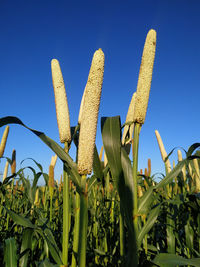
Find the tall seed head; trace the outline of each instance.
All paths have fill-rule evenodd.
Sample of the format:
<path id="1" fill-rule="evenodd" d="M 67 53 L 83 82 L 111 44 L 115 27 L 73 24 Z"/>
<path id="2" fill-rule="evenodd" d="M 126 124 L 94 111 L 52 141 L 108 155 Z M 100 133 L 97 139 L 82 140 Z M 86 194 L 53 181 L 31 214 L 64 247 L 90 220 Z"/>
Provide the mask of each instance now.
<path id="1" fill-rule="evenodd" d="M 102 160 L 103 150 L 103 146 L 102 145 L 99 155 L 100 162 Z"/>
<path id="2" fill-rule="evenodd" d="M 107 157 L 105 151 L 104 152 L 104 166 L 105 168 L 108 162 Z"/>
<path id="3" fill-rule="evenodd" d="M 158 131 L 156 130 L 155 129 L 155 133 L 159 147 L 162 159 L 166 166 L 166 167 L 168 174 L 171 170 L 171 165 L 169 159 L 166 160 L 168 161 L 165 161 L 167 157 L 167 154 L 163 143 L 160 135 Z"/>
<path id="4" fill-rule="evenodd" d="M 122 143 L 123 145 L 129 143 L 131 141 L 133 134 L 134 127 L 134 123 L 130 124 L 132 125 L 125 125 L 122 138 Z M 135 100 L 136 98 L 136 92 L 135 92 L 132 97 L 129 107 L 126 118 L 126 123 L 129 122 L 133 121 L 134 117 Z M 129 139 L 125 141 L 128 131 L 129 131 Z"/>
<path id="5" fill-rule="evenodd" d="M 148 162 L 148 176 L 151 176 L 151 159 L 149 157 Z"/>
<path id="6" fill-rule="evenodd" d="M 4 152 L 6 144 L 9 131 L 9 126 L 6 126 L 6 127 L 3 134 L 0 145 L 0 157 L 3 157 Z"/>
<path id="7" fill-rule="evenodd" d="M 56 111 L 58 127 L 59 131 L 60 141 L 61 143 L 70 142 L 71 140 L 70 122 L 68 104 L 67 99 L 64 82 L 60 66 L 58 60 L 54 59 L 51 62 L 52 78 L 54 90 L 55 99 Z"/>
<path id="8" fill-rule="evenodd" d="M 184 165 L 182 169 L 182 172 L 184 181 L 186 181 L 187 177 L 186 176 L 186 166 Z M 182 155 L 182 154 L 181 150 L 178 150 L 177 152 L 178 156 L 178 160 L 179 162 L 183 160 Z"/>
<path id="9" fill-rule="evenodd" d="M 200 173 L 198 160 L 195 158 L 194 160 L 193 158 L 194 169 L 195 167 L 195 172 L 196 172 L 194 176 L 195 184 L 195 191 L 196 193 L 200 192 Z"/>
<path id="10" fill-rule="evenodd" d="M 37 188 L 36 191 L 35 196 L 34 205 L 39 206 L 39 188 Z"/>
<path id="11" fill-rule="evenodd" d="M 54 187 L 54 169 L 52 165 L 50 165 L 49 168 L 49 183 L 48 181 L 49 187 Z"/>
<path id="12" fill-rule="evenodd" d="M 8 175 L 8 171 L 9 163 L 7 160 L 6 162 L 3 175 L 3 182 Z"/>
<path id="13" fill-rule="evenodd" d="M 57 154 L 54 155 L 56 156 L 52 156 L 50 165 L 54 166 L 53 167 L 54 169 L 57 161 Z"/>
<path id="14" fill-rule="evenodd" d="M 11 168 L 11 172 L 12 174 L 16 173 L 16 150 L 13 150 L 12 155 Z"/>
<path id="15" fill-rule="evenodd" d="M 92 170 L 94 151 L 98 115 L 100 102 L 102 88 L 104 68 L 104 55 L 103 51 L 99 48 L 94 54 L 89 74 L 87 83 L 85 89 L 85 93 L 83 106 L 81 118 L 79 139 L 78 156 L 78 170 L 81 175 L 91 174 Z"/>
<path id="16" fill-rule="evenodd" d="M 138 82 L 137 87 L 137 93 L 135 102 L 134 121 L 140 124 L 143 124 L 145 120 L 148 103 L 150 89 L 151 85 L 153 68 L 155 55 L 156 41 L 156 31 L 152 29 L 148 32 L 146 39 L 143 52 L 142 59 L 140 67 Z"/>
<path id="17" fill-rule="evenodd" d="M 85 91 L 87 90 L 84 90 L 84 91 L 81 102 L 80 107 L 78 121 L 79 125 L 81 123 L 83 108 L 85 96 Z"/>

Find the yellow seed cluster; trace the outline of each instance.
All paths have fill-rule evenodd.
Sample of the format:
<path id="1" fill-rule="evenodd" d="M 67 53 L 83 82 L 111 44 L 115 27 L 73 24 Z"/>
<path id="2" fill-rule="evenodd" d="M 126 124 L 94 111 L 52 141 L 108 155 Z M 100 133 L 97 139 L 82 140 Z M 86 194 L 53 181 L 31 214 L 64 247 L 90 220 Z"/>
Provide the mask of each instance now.
<path id="1" fill-rule="evenodd" d="M 56 156 L 52 156 L 50 165 L 54 166 L 53 167 L 54 169 L 57 161 L 58 156 L 57 158 L 57 154 L 54 155 Z"/>
<path id="2" fill-rule="evenodd" d="M 105 151 L 104 152 L 104 166 L 105 168 L 108 162 L 107 157 Z"/>
<path id="3" fill-rule="evenodd" d="M 184 181 L 186 181 L 187 177 L 186 176 L 186 166 L 184 165 L 182 169 L 182 172 Z M 178 160 L 179 162 L 183 160 L 181 150 L 178 150 L 177 152 L 178 156 Z"/>
<path id="4" fill-rule="evenodd" d="M 3 157 L 4 152 L 5 148 L 8 135 L 9 131 L 9 126 L 6 126 L 6 127 L 3 134 L 0 145 L 0 157 Z"/>
<path id="5" fill-rule="evenodd" d="M 141 124 L 143 124 L 145 120 L 148 103 L 149 95 L 151 84 L 153 68 L 155 55 L 156 43 L 156 31 L 152 29 L 148 32 L 146 39 L 143 52 L 139 75 L 137 87 L 137 92 L 135 104 L 134 118 L 134 122 Z"/>
<path id="6" fill-rule="evenodd" d="M 49 186 L 50 187 L 54 187 L 54 169 L 52 165 L 50 165 L 49 168 L 49 184 L 48 182 Z"/>
<path id="7" fill-rule="evenodd" d="M 195 192 L 198 193 L 200 192 L 200 173 L 198 160 L 195 158 L 194 160 L 193 158 L 194 169 L 195 167 L 195 172 L 196 172 L 194 177 L 195 185 Z"/>
<path id="8" fill-rule="evenodd" d="M 70 122 L 68 104 L 67 99 L 64 82 L 60 66 L 58 60 L 54 59 L 51 61 L 52 77 L 53 84 L 54 90 L 55 100 L 56 110 L 57 120 L 59 132 L 60 140 L 61 143 L 70 142 L 71 140 Z"/>
<path id="9" fill-rule="evenodd" d="M 99 48 L 94 54 L 89 74 L 87 83 L 85 89 L 84 103 L 83 103 L 81 119 L 80 128 L 79 140 L 78 155 L 78 170 L 81 175 L 87 174 L 91 174 L 92 170 L 94 151 L 95 142 L 96 136 L 97 123 L 100 101 L 102 88 L 104 68 L 104 55 L 103 51 Z"/>
<path id="10" fill-rule="evenodd" d="M 161 155 L 163 162 L 165 162 L 168 174 L 171 170 L 171 165 L 169 160 L 168 158 L 166 162 L 165 161 L 166 157 L 167 158 L 167 154 L 165 148 L 164 149 L 164 145 L 163 143 L 160 135 L 158 131 L 156 130 L 155 129 L 155 133 L 159 147 Z"/>
<path id="11" fill-rule="evenodd" d="M 79 113 L 78 121 L 79 125 L 81 123 L 82 115 L 84 101 L 85 95 L 85 91 L 86 91 L 85 89 L 82 97 Z"/>
<path id="12" fill-rule="evenodd" d="M 100 162 L 102 160 L 103 150 L 103 146 L 102 145 L 99 155 Z"/>
<path id="13" fill-rule="evenodd" d="M 12 155 L 11 169 L 11 172 L 12 174 L 16 173 L 16 150 L 13 150 Z"/>
<path id="14" fill-rule="evenodd" d="M 131 125 L 125 125 L 122 138 L 122 143 L 123 145 L 129 143 L 131 141 L 133 134 L 134 126 L 133 122 Z M 132 97 L 129 107 L 126 118 L 126 123 L 129 122 L 133 121 L 134 115 L 134 109 L 136 96 L 136 92 L 135 92 Z M 127 136 L 128 130 L 129 132 L 129 138 L 125 143 L 126 134 Z"/>
<path id="15" fill-rule="evenodd" d="M 6 162 L 3 175 L 3 182 L 8 175 L 8 171 L 9 163 L 7 160 Z"/>

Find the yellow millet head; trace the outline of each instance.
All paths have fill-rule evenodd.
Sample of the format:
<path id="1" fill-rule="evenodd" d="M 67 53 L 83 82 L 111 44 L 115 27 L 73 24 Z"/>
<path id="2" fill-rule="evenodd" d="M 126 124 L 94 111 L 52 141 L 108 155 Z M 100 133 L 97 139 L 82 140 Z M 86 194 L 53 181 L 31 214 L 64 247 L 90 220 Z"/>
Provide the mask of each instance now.
<path id="1" fill-rule="evenodd" d="M 179 150 L 177 151 L 178 157 L 178 161 L 182 161 L 183 157 L 182 159 L 182 154 L 181 150 Z"/>
<path id="2" fill-rule="evenodd" d="M 99 48 L 94 54 L 89 74 L 87 82 L 85 89 L 84 103 L 83 103 L 81 119 L 80 126 L 79 143 L 78 150 L 78 172 L 82 175 L 91 174 L 92 170 L 93 162 L 94 150 L 96 135 L 97 124 L 99 108 L 102 88 L 104 68 L 104 55 L 103 51 Z"/>
<path id="3" fill-rule="evenodd" d="M 133 122 L 131 125 L 125 125 L 122 138 L 122 144 L 124 145 L 126 142 L 126 144 L 130 142 L 132 138 L 133 134 L 134 126 Z M 136 92 L 135 92 L 132 97 L 129 107 L 126 118 L 126 123 L 129 122 L 133 121 L 134 115 L 134 111 L 136 95 Z M 125 142 L 125 139 L 128 132 L 129 129 L 129 139 Z"/>
<path id="4" fill-rule="evenodd" d="M 63 78 L 60 66 L 58 60 L 54 59 L 51 62 L 52 78 L 54 90 L 55 99 L 56 111 L 58 127 L 59 131 L 60 141 L 61 143 L 70 142 L 71 140 L 70 122 L 68 105 L 65 87 Z"/>
<path id="5" fill-rule="evenodd" d="M 84 101 L 85 95 L 85 89 L 82 97 L 79 113 L 78 121 L 79 125 L 81 123 L 82 115 Z"/>
<path id="6" fill-rule="evenodd" d="M 13 174 L 16 173 L 16 150 L 14 149 L 12 153 L 11 169 L 11 173 Z"/>
<path id="7" fill-rule="evenodd" d="M 3 157 L 4 152 L 6 144 L 9 131 L 9 126 L 6 126 L 6 127 L 3 134 L 0 145 L 0 157 Z"/>
<path id="8" fill-rule="evenodd" d="M 7 160 L 6 162 L 3 175 L 3 182 L 8 175 L 8 171 L 9 163 Z"/>
<path id="9" fill-rule="evenodd" d="M 105 151 L 104 152 L 104 166 L 105 168 L 108 162 L 107 157 Z"/>
<path id="10" fill-rule="evenodd" d="M 149 157 L 148 162 L 148 176 L 151 176 L 151 159 Z"/>
<path id="11" fill-rule="evenodd" d="M 54 168 L 51 164 L 49 167 L 49 182 L 48 183 L 49 187 L 54 187 Z"/>
<path id="12" fill-rule="evenodd" d="M 171 165 L 169 159 L 167 159 L 166 163 L 165 160 L 167 158 L 167 154 L 163 143 L 160 135 L 158 131 L 156 130 L 155 129 L 155 133 L 159 147 L 161 155 L 163 162 L 165 162 L 167 168 L 168 174 L 171 170 Z"/>
<path id="13" fill-rule="evenodd" d="M 146 39 L 143 52 L 142 59 L 140 67 L 138 82 L 137 87 L 137 93 L 135 102 L 134 121 L 135 122 L 141 124 L 143 124 L 145 120 L 148 103 L 149 98 L 149 94 L 151 85 L 153 68 L 155 55 L 156 43 L 156 31 L 152 29 L 148 32 Z"/>
<path id="14" fill-rule="evenodd" d="M 102 145 L 99 155 L 100 162 L 102 160 L 103 150 L 103 146 Z"/>
<path id="15" fill-rule="evenodd" d="M 197 158 L 196 158 L 192 160 L 194 161 L 193 162 L 196 173 L 200 179 L 200 175 L 199 164 Z"/>
<path id="16" fill-rule="evenodd" d="M 54 166 L 53 167 L 54 169 L 57 161 L 57 154 L 54 155 L 56 156 L 52 156 L 50 165 Z"/>

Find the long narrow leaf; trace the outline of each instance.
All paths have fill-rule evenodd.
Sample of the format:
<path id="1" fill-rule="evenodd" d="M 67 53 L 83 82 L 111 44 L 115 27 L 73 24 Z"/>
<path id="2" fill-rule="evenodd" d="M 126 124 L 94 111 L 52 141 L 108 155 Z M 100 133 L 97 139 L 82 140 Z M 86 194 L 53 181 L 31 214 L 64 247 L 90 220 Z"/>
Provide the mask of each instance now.
<path id="1" fill-rule="evenodd" d="M 7 117 L 0 118 L 0 127 L 1 127 L 8 124 L 17 124 L 21 125 L 29 130 L 41 139 L 47 146 L 53 150 L 64 163 L 66 169 L 69 173 L 72 179 L 76 186 L 77 191 L 79 192 L 83 191 L 81 189 L 81 182 L 80 184 L 81 179 L 80 175 L 78 173 L 76 164 L 73 161 L 69 155 L 65 152 L 63 148 L 50 138 L 48 137 L 43 133 L 36 130 L 30 128 L 25 125 L 19 118 L 11 116 L 7 116 Z"/>
<path id="2" fill-rule="evenodd" d="M 33 229 L 37 227 L 36 226 L 32 224 L 30 220 L 26 218 L 22 217 L 24 216 L 19 215 L 14 212 L 10 210 L 5 207 L 3 207 L 7 210 L 6 211 L 10 216 L 16 224 L 26 227 L 33 228 Z"/>
<path id="3" fill-rule="evenodd" d="M 160 206 L 157 206 L 157 207 L 153 209 L 150 213 L 146 222 L 143 227 L 139 233 L 138 238 L 138 247 L 139 249 L 142 243 L 142 241 L 145 235 L 150 231 L 156 220 L 158 216 L 160 210 Z"/>
<path id="4" fill-rule="evenodd" d="M 23 232 L 22 236 L 22 240 L 21 251 L 19 252 L 23 253 L 26 249 L 27 250 L 26 254 L 22 256 L 22 258 L 20 260 L 20 266 L 26 267 L 27 266 L 28 266 L 29 250 L 27 249 L 30 249 L 31 251 L 32 245 L 32 239 L 33 229 L 29 228 L 26 228 Z"/>
<path id="5" fill-rule="evenodd" d="M 160 254 L 158 254 L 153 261 L 156 265 L 157 264 L 162 267 L 173 267 L 187 265 L 198 267 L 200 266 L 200 258 L 186 259 L 180 256 L 174 254 L 162 253 Z"/>
<path id="6" fill-rule="evenodd" d="M 17 267 L 17 250 L 16 243 L 14 238 L 10 238 L 5 240 L 4 255 L 4 259 L 5 267 Z"/>

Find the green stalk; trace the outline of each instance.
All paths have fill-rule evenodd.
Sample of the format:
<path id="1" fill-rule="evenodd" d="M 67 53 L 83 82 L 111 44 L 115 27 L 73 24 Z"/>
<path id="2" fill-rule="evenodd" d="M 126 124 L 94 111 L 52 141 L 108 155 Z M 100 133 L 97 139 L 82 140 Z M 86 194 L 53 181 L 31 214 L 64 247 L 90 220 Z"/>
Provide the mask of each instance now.
<path id="1" fill-rule="evenodd" d="M 68 253 L 69 235 L 69 180 L 68 175 L 66 171 L 64 165 L 63 167 L 63 178 L 64 182 L 63 189 L 63 235 L 62 252 L 62 256 L 63 264 L 67 266 L 68 264 Z M 69 144 L 65 143 L 65 151 L 68 152 L 68 145 Z"/>
<path id="2" fill-rule="evenodd" d="M 82 175 L 82 188 L 84 188 L 85 190 L 81 193 L 80 198 L 80 219 L 79 238 L 78 259 L 79 267 L 86 267 L 86 255 L 87 237 L 87 233 L 88 215 L 88 197 L 87 192 L 85 188 L 86 182 L 86 175 Z"/>
<path id="3" fill-rule="evenodd" d="M 76 267 L 77 265 L 77 261 L 78 249 L 79 237 L 80 221 L 80 197 L 78 192 L 76 192 L 76 196 L 75 213 L 75 221 L 74 232 L 73 247 L 72 262 L 71 267 Z"/>
<path id="4" fill-rule="evenodd" d="M 95 238 L 96 249 L 100 248 L 98 246 L 98 224 L 96 220 L 97 206 L 97 202 L 96 193 L 95 191 L 96 187 L 93 187 L 94 204 L 95 215 L 94 218 L 93 235 Z M 98 266 L 99 262 L 99 257 L 97 254 L 95 257 L 95 262 Z"/>
<path id="5" fill-rule="evenodd" d="M 145 249 L 145 251 L 146 256 L 148 252 L 148 248 L 147 237 L 149 235 L 146 234 L 143 241 L 144 251 Z M 142 219 L 144 226 L 146 223 L 146 217 L 143 217 Z"/>
<path id="6" fill-rule="evenodd" d="M 122 209 L 120 209 L 120 213 L 119 217 L 120 221 L 119 220 L 120 226 L 120 254 L 122 261 L 122 265 L 124 261 L 124 253 L 125 245 L 124 247 L 125 243 L 124 245 L 125 240 L 124 225 L 124 218 L 121 213 L 122 211 Z"/>
<path id="7" fill-rule="evenodd" d="M 166 223 L 167 243 L 167 252 L 173 254 L 175 254 L 175 234 L 174 236 L 175 223 L 172 217 L 172 216 L 174 213 L 173 205 L 171 208 L 169 204 L 168 205 L 166 217 Z M 167 193 L 167 199 L 171 199 L 172 195 L 172 185 L 168 184 L 166 185 Z M 166 176 L 169 172 L 166 164 L 165 163 L 166 174 Z"/>
<path id="8" fill-rule="evenodd" d="M 134 197 L 133 202 L 134 200 L 133 207 L 133 221 L 134 231 L 136 246 L 136 251 L 133 251 L 134 255 L 133 256 L 137 262 L 135 266 L 137 266 L 138 262 L 138 248 L 137 244 L 138 234 L 138 208 L 137 189 L 137 183 L 138 165 L 138 155 L 139 139 L 139 135 L 141 127 L 142 126 L 138 123 L 135 123 L 134 128 L 134 132 L 133 151 L 133 175 L 134 193 Z"/>
<path id="9" fill-rule="evenodd" d="M 52 194 L 50 194 L 50 222 L 52 222 L 52 204 L 53 200 L 52 202 L 53 198 Z"/>

